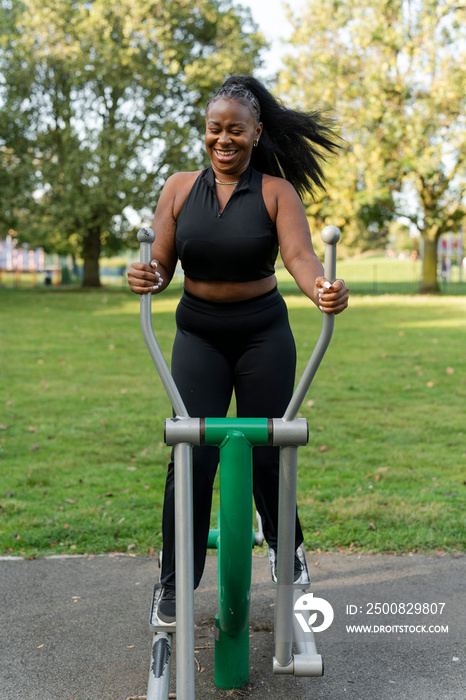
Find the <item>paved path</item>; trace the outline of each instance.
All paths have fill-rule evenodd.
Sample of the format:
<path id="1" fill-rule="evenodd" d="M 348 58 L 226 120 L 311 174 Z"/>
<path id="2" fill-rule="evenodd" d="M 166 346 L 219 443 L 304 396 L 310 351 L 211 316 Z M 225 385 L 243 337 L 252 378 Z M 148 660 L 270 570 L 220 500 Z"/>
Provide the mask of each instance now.
<path id="1" fill-rule="evenodd" d="M 251 621 L 250 685 L 239 694 L 217 690 L 214 685 L 213 620 L 216 604 L 216 557 L 208 556 L 205 576 L 196 596 L 196 640 L 199 669 L 196 675 L 196 700 L 243 698 L 266 700 L 465 700 L 466 556 L 451 557 L 346 555 L 342 554 L 308 555 L 315 595 L 325 598 L 334 607 L 335 617 L 332 627 L 316 636 L 317 646 L 325 661 L 325 677 L 308 679 L 272 675 L 274 598 L 267 561 L 261 556 L 254 557 Z M 154 560 L 124 556 L 31 560 L 0 560 L 0 623 L 1 635 L 0 672 L 0 700 L 119 700 L 145 695 L 151 642 L 148 619 L 152 583 L 158 574 Z M 441 615 L 367 614 L 372 602 L 445 604 Z M 448 632 L 349 633 L 348 624 L 416 626 L 448 626 Z M 359 612 L 353 616 L 346 613 L 348 604 L 356 606 Z"/>

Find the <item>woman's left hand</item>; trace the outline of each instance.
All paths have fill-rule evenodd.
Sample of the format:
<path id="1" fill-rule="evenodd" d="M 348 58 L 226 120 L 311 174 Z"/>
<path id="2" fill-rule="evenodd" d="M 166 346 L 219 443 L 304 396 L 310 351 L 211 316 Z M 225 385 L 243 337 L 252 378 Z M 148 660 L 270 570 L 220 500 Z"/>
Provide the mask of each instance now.
<path id="1" fill-rule="evenodd" d="M 332 284 L 324 277 L 318 277 L 316 280 L 316 289 L 319 309 L 324 313 L 331 313 L 340 314 L 348 305 L 348 300 L 349 290 L 343 280 L 338 279 Z"/>

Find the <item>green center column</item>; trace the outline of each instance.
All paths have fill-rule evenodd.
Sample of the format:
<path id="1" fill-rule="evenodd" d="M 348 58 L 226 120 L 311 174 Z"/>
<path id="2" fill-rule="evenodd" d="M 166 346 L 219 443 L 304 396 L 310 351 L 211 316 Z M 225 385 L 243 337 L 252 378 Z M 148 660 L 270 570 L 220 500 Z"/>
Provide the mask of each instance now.
<path id="1" fill-rule="evenodd" d="M 220 501 L 218 549 L 218 575 L 219 611 L 215 619 L 215 683 L 218 688 L 228 689 L 242 687 L 249 681 L 249 612 L 251 579 L 252 525 L 253 521 L 252 500 L 252 446 L 268 444 L 268 419 L 206 419 L 205 444 L 218 444 L 220 451 Z"/>

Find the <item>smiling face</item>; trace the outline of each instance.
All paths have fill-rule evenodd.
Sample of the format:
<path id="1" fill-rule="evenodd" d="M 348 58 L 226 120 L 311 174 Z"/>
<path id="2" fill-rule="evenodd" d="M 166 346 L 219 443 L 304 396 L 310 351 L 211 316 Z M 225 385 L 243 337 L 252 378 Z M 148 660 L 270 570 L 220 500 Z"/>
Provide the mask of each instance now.
<path id="1" fill-rule="evenodd" d="M 249 107 L 233 99 L 219 98 L 210 104 L 206 114 L 206 123 L 205 144 L 215 175 L 220 179 L 233 181 L 238 178 L 246 169 L 250 161 L 254 140 L 259 138 L 262 131 L 262 123 L 257 123 Z"/>

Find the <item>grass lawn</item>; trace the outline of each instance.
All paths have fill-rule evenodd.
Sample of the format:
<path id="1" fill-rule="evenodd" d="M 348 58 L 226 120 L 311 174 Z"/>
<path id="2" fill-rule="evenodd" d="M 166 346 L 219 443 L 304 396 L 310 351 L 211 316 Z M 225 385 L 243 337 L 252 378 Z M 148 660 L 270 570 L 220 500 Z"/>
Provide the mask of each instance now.
<path id="1" fill-rule="evenodd" d="M 91 291 L 51 289 L 0 289 L 0 554 L 20 554 L 28 557 L 56 553 L 90 553 L 125 551 L 145 555 L 159 550 L 164 481 L 169 452 L 163 441 L 163 422 L 171 411 L 143 341 L 139 326 L 139 299 L 126 291 L 111 289 Z M 345 314 L 337 317 L 334 339 L 301 410 L 310 423 L 310 442 L 299 454 L 298 501 L 308 549 L 375 552 L 446 551 L 465 549 L 466 460 L 466 297 L 356 296 Z M 297 344 L 301 373 L 318 336 L 321 315 L 285 282 L 284 287 Z M 154 325 L 161 348 L 168 358 L 174 331 L 174 311 L 180 291 L 174 288 L 153 301 Z"/>

